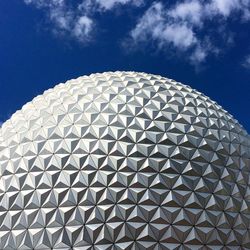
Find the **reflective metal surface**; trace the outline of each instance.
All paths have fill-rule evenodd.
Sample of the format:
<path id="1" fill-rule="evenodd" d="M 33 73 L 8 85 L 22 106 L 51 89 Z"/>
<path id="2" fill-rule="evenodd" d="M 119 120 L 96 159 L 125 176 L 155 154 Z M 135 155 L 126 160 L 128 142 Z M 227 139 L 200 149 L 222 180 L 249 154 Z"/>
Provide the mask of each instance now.
<path id="1" fill-rule="evenodd" d="M 0 249 L 193 249 L 250 249 L 250 141 L 246 131 L 225 111 L 207 97 L 189 87 L 163 77 L 148 74 L 131 72 L 109 72 L 82 77 L 60 84 L 37 97 L 14 114 L 0 129 Z"/>

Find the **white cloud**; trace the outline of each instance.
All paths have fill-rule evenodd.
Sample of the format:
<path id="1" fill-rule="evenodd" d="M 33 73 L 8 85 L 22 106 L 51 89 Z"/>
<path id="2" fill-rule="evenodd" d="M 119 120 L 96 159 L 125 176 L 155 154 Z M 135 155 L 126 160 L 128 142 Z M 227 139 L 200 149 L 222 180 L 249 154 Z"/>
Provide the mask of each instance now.
<path id="1" fill-rule="evenodd" d="M 131 33 L 132 37 L 136 40 L 143 40 L 147 39 L 148 34 L 148 30 L 149 31 L 153 38 L 158 37 L 160 32 L 161 32 L 164 27 L 162 21 L 163 23 L 164 18 L 163 5 L 160 3 L 154 3 L 146 12 L 139 21 L 136 26 L 135 29 L 133 29 Z"/>
<path id="2" fill-rule="evenodd" d="M 232 12 L 237 11 L 242 9 L 243 5 L 241 0 L 212 0 L 211 3 L 206 6 L 207 10 L 209 14 L 219 14 L 225 16 L 223 17 L 228 17 Z"/>
<path id="3" fill-rule="evenodd" d="M 141 6 L 143 4 L 143 0 L 95 0 L 95 1 L 99 6 L 101 8 L 105 10 L 110 10 L 116 6 L 118 5 L 131 4 L 135 6 Z M 91 1 L 94 2 L 93 0 Z"/>
<path id="4" fill-rule="evenodd" d="M 243 65 L 243 67 L 247 68 L 245 69 L 250 69 L 250 55 L 246 56 L 246 57 L 242 65 Z"/>
<path id="5" fill-rule="evenodd" d="M 189 19 L 191 14 L 190 7 L 185 3 L 188 9 L 184 10 L 184 5 L 180 6 L 176 9 L 166 10 L 161 2 L 156 2 L 150 7 L 139 21 L 136 26 L 131 32 L 131 36 L 134 41 L 139 42 L 143 42 L 152 40 L 157 43 L 159 48 L 163 49 L 170 46 L 172 48 L 183 51 L 187 51 L 188 49 L 193 48 L 192 57 L 201 60 L 205 59 L 207 53 L 202 48 L 192 26 L 190 26 L 188 22 L 182 20 L 185 16 Z M 197 22 L 197 19 L 192 22 Z M 196 1 L 194 1 L 190 4 L 192 4 Z"/>
<path id="6" fill-rule="evenodd" d="M 74 26 L 73 33 L 73 34 L 81 40 L 87 37 L 90 33 L 92 29 L 93 25 L 93 20 L 86 16 L 80 16 L 76 21 Z"/>
<path id="7" fill-rule="evenodd" d="M 163 1 L 154 2 L 146 11 L 142 17 L 138 21 L 136 25 L 130 34 L 135 43 L 147 43 L 152 41 L 161 49 L 167 49 L 171 48 L 172 50 L 189 52 L 189 56 L 188 56 L 192 63 L 197 62 L 201 62 L 205 60 L 209 54 L 213 53 L 217 54 L 219 50 L 216 46 L 212 44 L 213 37 L 209 37 L 205 31 L 207 22 L 217 22 L 217 32 L 221 38 L 223 37 L 226 44 L 228 40 L 226 34 L 220 35 L 219 33 L 219 29 L 222 25 L 220 20 L 224 21 L 228 18 L 232 16 L 246 22 L 248 16 L 250 17 L 249 11 L 250 7 L 250 0 L 210 0 L 206 1 L 200 0 L 182 0 L 167 8 Z M 230 33 L 228 35 L 229 38 Z"/>
<path id="8" fill-rule="evenodd" d="M 188 48 L 196 44 L 197 43 L 197 39 L 193 31 L 185 24 L 172 24 L 167 26 L 162 31 L 162 33 L 159 33 L 161 39 L 168 42 L 172 43 L 175 47 L 186 50 Z"/>
<path id="9" fill-rule="evenodd" d="M 92 15 L 97 12 L 104 12 L 125 4 L 137 7 L 141 6 L 144 2 L 144 0 L 82 0 L 78 2 L 71 0 L 72 1 L 66 0 L 23 0 L 26 4 L 35 6 L 35 7 L 46 11 L 47 15 L 52 23 L 54 24 L 54 33 L 63 33 L 68 34 L 82 42 L 89 41 L 92 32 L 95 26 L 95 21 Z"/>
<path id="10" fill-rule="evenodd" d="M 202 14 L 202 9 L 203 7 L 201 3 L 197 0 L 190 0 L 192 1 L 188 1 L 182 2 L 176 5 L 174 9 L 173 7 L 168 13 L 169 16 L 175 19 L 179 19 L 181 21 L 188 21 L 194 24 L 199 25 L 201 24 Z"/>
<path id="11" fill-rule="evenodd" d="M 101 12 L 101 13 L 113 10 L 114 8 L 124 6 L 122 5 L 126 5 L 134 7 L 139 7 L 143 6 L 144 2 L 144 0 L 82 0 L 81 4 L 79 4 L 78 9 L 79 9 L 88 13 L 91 15 L 92 15 L 97 12 Z"/>
<path id="12" fill-rule="evenodd" d="M 91 32 L 94 28 L 94 24 L 93 20 L 84 13 L 77 9 L 71 6 L 68 1 L 64 0 L 49 0 L 51 1 L 43 0 L 23 0 L 27 4 L 31 4 L 37 8 L 42 9 L 46 12 L 49 19 L 54 25 L 53 31 L 56 33 L 63 33 L 68 34 L 73 37 L 80 41 L 85 42 L 89 40 Z"/>

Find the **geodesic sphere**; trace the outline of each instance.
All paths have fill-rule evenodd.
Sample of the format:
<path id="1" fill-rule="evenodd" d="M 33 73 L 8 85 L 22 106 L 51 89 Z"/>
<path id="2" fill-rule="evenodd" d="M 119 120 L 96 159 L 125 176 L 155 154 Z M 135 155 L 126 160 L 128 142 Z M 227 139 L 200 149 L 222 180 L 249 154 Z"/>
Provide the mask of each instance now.
<path id="1" fill-rule="evenodd" d="M 78 78 L 56 86 L 36 98 L 14 114 L 0 129 L 0 249 L 131 249 L 250 249 L 250 141 L 247 132 L 225 111 L 209 98 L 185 85 L 159 76 L 142 73 L 128 72 L 108 72 Z"/>

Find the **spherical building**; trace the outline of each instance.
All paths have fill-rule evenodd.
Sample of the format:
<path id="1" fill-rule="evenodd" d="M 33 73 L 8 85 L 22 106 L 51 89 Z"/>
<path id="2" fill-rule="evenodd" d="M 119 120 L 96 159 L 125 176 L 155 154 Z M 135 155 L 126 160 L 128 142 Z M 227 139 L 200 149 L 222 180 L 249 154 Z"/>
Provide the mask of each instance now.
<path id="1" fill-rule="evenodd" d="M 189 87 L 169 79 L 154 75 L 131 72 L 109 72 L 85 76 L 60 84 L 37 97 L 14 114 L 0 129 L 0 249 L 118 249 L 239 249 L 250 249 L 250 140 L 246 131 L 225 111 L 207 97 Z"/>

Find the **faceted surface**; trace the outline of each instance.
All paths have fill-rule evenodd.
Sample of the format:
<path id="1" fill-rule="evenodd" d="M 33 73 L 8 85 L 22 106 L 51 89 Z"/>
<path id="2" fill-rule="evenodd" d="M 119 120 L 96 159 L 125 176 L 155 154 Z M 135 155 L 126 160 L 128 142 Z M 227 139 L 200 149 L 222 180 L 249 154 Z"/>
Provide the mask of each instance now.
<path id="1" fill-rule="evenodd" d="M 82 77 L 60 84 L 37 97 L 14 114 L 0 129 L 0 249 L 187 249 L 250 249 L 250 140 L 246 131 L 225 111 L 207 97 L 189 87 L 169 79 L 149 74 L 130 72 L 109 72 Z"/>

